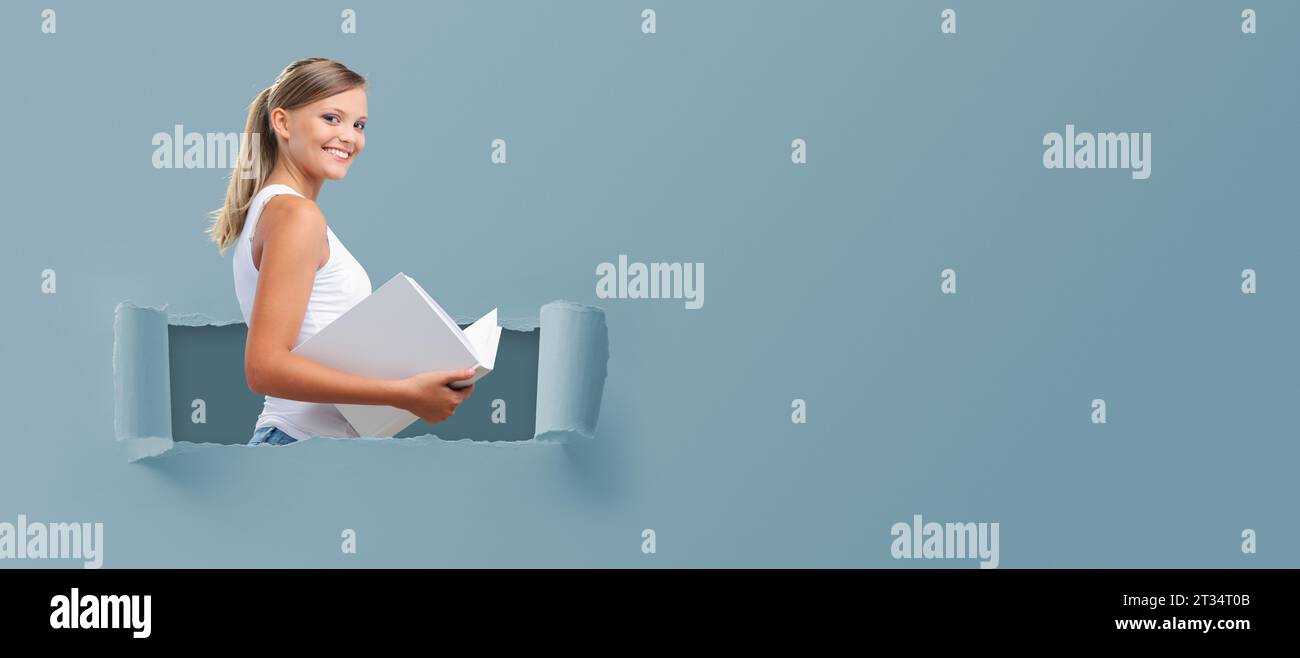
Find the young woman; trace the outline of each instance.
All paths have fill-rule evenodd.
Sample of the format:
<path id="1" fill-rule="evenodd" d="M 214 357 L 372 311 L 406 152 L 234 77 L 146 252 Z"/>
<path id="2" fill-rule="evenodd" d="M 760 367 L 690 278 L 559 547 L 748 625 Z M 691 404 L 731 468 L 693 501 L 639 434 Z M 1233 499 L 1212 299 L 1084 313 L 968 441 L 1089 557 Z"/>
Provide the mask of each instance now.
<path id="1" fill-rule="evenodd" d="M 330 228 L 315 201 L 325 180 L 342 180 L 364 147 L 367 116 L 366 79 L 338 62 L 321 58 L 308 58 L 291 63 L 251 104 L 239 160 L 231 176 L 223 207 L 215 212 L 208 233 L 222 254 L 234 244 L 233 268 L 236 294 L 248 328 L 245 359 L 246 380 L 251 390 L 266 395 L 250 444 L 284 445 L 316 436 L 339 437 L 359 436 L 332 403 L 388 405 L 403 408 L 432 424 L 446 420 L 471 393 L 473 386 L 457 390 L 447 384 L 472 377 L 473 370 L 431 371 L 400 380 L 384 380 L 349 374 L 294 354 L 290 351 L 372 292 L 369 276 Z"/>

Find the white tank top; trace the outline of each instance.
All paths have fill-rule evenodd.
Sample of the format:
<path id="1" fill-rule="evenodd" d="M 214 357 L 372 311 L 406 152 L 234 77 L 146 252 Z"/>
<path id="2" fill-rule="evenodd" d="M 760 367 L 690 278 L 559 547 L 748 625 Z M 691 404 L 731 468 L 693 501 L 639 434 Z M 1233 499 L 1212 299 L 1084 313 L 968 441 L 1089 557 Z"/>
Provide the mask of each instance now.
<path id="1" fill-rule="evenodd" d="M 372 293 L 371 282 L 366 272 L 327 225 L 327 235 L 330 252 L 329 261 L 316 272 L 312 290 L 295 347 Z M 333 404 L 301 401 L 274 397 L 267 394 L 262 412 L 254 427 L 275 426 L 299 441 L 313 436 L 354 438 L 359 435 Z M 234 248 L 233 265 L 235 290 L 246 324 L 251 321 L 259 274 L 253 263 L 252 240 L 261 211 L 273 196 L 280 194 L 303 196 L 285 184 L 266 185 L 254 197 L 250 205 L 243 228 Z"/>

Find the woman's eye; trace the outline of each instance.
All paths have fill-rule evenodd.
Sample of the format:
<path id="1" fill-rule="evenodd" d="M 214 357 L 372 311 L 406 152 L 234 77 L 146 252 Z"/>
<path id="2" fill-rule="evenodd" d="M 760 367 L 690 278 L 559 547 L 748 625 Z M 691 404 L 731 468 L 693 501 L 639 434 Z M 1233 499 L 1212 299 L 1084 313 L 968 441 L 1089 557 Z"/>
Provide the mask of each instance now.
<path id="1" fill-rule="evenodd" d="M 322 118 L 332 123 L 338 121 L 338 116 L 333 114 L 325 114 Z"/>
<path id="2" fill-rule="evenodd" d="M 358 122 L 355 126 L 358 130 L 364 131 L 366 124 L 364 123 Z"/>

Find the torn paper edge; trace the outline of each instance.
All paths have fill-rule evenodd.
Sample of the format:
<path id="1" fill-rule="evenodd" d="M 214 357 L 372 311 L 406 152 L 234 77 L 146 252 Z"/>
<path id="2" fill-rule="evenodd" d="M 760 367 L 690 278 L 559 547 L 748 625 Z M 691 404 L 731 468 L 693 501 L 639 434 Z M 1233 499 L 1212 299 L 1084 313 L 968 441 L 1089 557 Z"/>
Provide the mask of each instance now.
<path id="1" fill-rule="evenodd" d="M 146 309 L 166 314 L 170 325 L 199 327 L 204 326 L 223 326 L 235 324 L 245 324 L 242 318 L 220 320 L 203 313 L 172 313 L 165 310 L 170 304 L 159 306 L 140 305 L 129 300 L 118 303 L 119 308 L 125 306 L 137 309 Z M 531 318 L 504 318 L 498 317 L 498 325 L 505 329 L 516 331 L 531 331 L 540 328 L 539 320 Z M 453 319 L 457 324 L 470 325 L 479 318 L 473 316 L 453 315 Z M 560 303 L 571 304 L 576 307 L 584 307 L 585 305 L 569 302 L 556 301 L 550 303 Z"/>
<path id="2" fill-rule="evenodd" d="M 431 433 L 416 437 L 343 439 L 312 437 L 316 441 L 391 441 L 451 443 L 515 447 L 594 439 L 609 355 L 608 334 L 603 308 L 557 299 L 542 306 L 537 319 L 500 319 L 499 326 L 514 331 L 543 330 L 539 338 L 538 403 L 534 438 L 522 441 L 481 441 L 470 438 L 448 440 Z M 168 326 L 223 326 L 244 322 L 240 320 L 218 320 L 201 313 L 168 313 L 167 306 L 145 306 L 126 300 L 115 307 L 114 342 L 115 420 L 116 440 L 123 446 L 129 463 L 212 449 L 241 449 L 261 447 L 238 444 L 175 442 L 171 436 L 170 414 L 169 347 L 166 339 Z M 474 320 L 457 317 L 456 322 L 468 324 Z M 161 338 L 147 346 L 149 335 Z"/>

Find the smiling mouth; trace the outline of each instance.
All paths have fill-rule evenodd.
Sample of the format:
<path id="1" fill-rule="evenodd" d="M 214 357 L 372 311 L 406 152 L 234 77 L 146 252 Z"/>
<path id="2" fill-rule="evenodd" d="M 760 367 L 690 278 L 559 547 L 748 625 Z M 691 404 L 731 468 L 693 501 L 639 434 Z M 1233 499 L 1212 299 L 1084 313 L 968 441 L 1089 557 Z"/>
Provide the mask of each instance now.
<path id="1" fill-rule="evenodd" d="M 345 162 L 349 161 L 352 154 L 346 151 L 339 149 L 330 147 L 326 147 L 322 149 L 332 157 L 340 161 Z"/>

